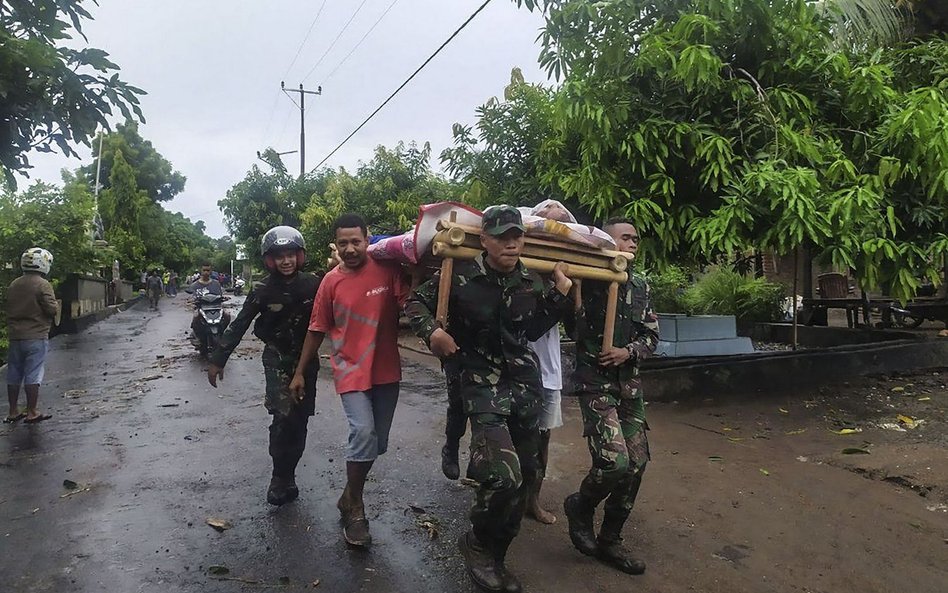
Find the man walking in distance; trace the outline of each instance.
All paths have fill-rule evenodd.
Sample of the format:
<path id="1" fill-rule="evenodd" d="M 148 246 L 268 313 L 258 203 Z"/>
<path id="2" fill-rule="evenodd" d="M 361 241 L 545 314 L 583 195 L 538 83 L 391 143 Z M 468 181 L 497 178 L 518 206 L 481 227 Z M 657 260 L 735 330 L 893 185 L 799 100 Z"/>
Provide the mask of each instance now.
<path id="1" fill-rule="evenodd" d="M 524 244 L 524 229 L 519 211 L 510 206 L 495 206 L 483 212 L 481 242 L 484 252 L 472 261 L 456 261 L 451 281 L 447 332 L 434 319 L 438 296 L 439 274 L 416 289 L 405 307 L 413 328 L 438 358 L 457 364 L 460 393 L 464 411 L 471 423 L 471 457 L 467 476 L 479 483 L 471 515 L 471 530 L 458 540 L 470 577 L 478 586 L 488 591 L 520 592 L 522 588 L 518 580 L 505 569 L 506 551 L 519 530 L 527 495 L 537 473 L 538 415 L 541 403 L 541 385 L 537 358 L 527 345 L 553 327 L 569 309 L 567 295 L 572 283 L 565 275 L 565 264 L 557 264 L 552 275 L 554 285 L 546 287 L 538 275 L 525 269 L 519 258 Z"/>
<path id="2" fill-rule="evenodd" d="M 642 574 L 646 563 L 631 556 L 621 545 L 621 531 L 633 507 L 649 457 L 644 399 L 640 388 L 639 361 L 653 354 L 658 342 L 658 324 L 649 302 L 649 288 L 643 277 L 634 274 L 630 271 L 628 282 L 619 286 L 613 345 L 601 351 L 608 285 L 600 282 L 584 282 L 582 286 L 582 305 L 577 314 L 577 353 L 574 380 L 584 424 L 584 432 L 592 459 L 592 466 L 577 492 L 567 497 L 564 503 L 571 541 L 578 550 L 630 574 Z M 627 219 L 610 219 L 602 228 L 615 239 L 619 251 L 635 255 L 639 238 L 635 227 Z M 597 539 L 593 525 L 595 508 L 604 501 L 604 517 Z"/>
<path id="3" fill-rule="evenodd" d="M 49 332 L 59 310 L 52 286 L 45 277 L 49 273 L 53 259 L 51 252 L 34 246 L 21 255 L 22 275 L 11 283 L 7 292 L 7 324 L 9 339 L 7 378 L 9 411 L 3 423 L 13 423 L 25 418 L 25 423 L 35 423 L 51 418 L 49 414 L 41 414 L 37 409 L 39 390 L 44 374 Z M 18 404 L 21 383 L 27 395 L 26 413 L 20 412 Z"/>
<path id="4" fill-rule="evenodd" d="M 318 360 L 313 360 L 304 370 L 303 398 L 299 401 L 290 394 L 289 385 L 299 360 L 319 282 L 319 277 L 301 270 L 305 261 L 305 242 L 299 231 L 290 226 L 277 226 L 265 232 L 261 244 L 261 255 L 269 274 L 250 290 L 238 315 L 223 334 L 216 350 L 209 355 L 208 381 L 216 388 L 218 378 L 223 379 L 223 367 L 255 318 L 254 333 L 265 344 L 262 356 L 266 385 L 264 404 L 272 419 L 269 429 L 269 450 L 273 463 L 272 477 L 267 492 L 267 501 L 273 505 L 283 505 L 296 499 L 299 493 L 295 478 L 295 470 L 305 449 L 308 419 L 314 414 Z"/>
<path id="5" fill-rule="evenodd" d="M 368 234 L 365 222 L 357 214 L 344 214 L 334 221 L 333 230 L 341 264 L 327 273 L 319 287 L 302 353 L 290 387 L 292 393 L 302 396 L 305 369 L 315 357 L 325 336 L 329 334 L 334 381 L 349 425 L 346 468 L 347 484 L 337 504 L 342 517 L 344 538 L 352 546 L 369 546 L 371 539 L 363 498 L 364 484 L 374 461 L 387 450 L 389 434 L 398 398 L 401 370 L 397 343 L 399 310 L 408 290 L 398 266 L 379 262 L 367 257 Z"/>

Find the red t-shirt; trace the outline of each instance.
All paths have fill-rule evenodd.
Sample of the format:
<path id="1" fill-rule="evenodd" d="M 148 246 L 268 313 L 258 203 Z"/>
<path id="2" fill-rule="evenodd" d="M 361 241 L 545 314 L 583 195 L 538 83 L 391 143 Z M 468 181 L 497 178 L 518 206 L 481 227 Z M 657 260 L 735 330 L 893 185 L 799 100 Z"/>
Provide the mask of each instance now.
<path id="1" fill-rule="evenodd" d="M 331 347 L 331 361 L 337 393 L 342 394 L 353 391 L 365 391 L 376 385 L 399 382 L 401 378 L 400 360 L 397 345 L 399 310 L 407 297 L 408 289 L 398 266 L 378 262 L 368 257 L 366 263 L 356 271 L 339 266 L 330 271 L 321 282 L 314 303 L 309 330 L 328 334 Z"/>

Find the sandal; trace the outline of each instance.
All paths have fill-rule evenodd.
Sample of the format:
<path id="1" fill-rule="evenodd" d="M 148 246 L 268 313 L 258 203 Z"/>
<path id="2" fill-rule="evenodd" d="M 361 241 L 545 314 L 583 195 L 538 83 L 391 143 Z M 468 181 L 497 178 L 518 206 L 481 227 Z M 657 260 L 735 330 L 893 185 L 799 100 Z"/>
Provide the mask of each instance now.
<path id="1" fill-rule="evenodd" d="M 347 543 L 353 546 L 366 547 L 370 545 L 372 540 L 369 530 L 369 522 L 363 515 L 362 517 L 351 517 L 343 520 L 344 525 L 343 530 L 344 537 Z"/>
<path id="2" fill-rule="evenodd" d="M 48 414 L 42 414 L 33 418 L 28 418 L 24 420 L 24 424 L 32 424 L 36 423 L 52 418 L 52 415 Z"/>
<path id="3" fill-rule="evenodd" d="M 20 412 L 17 416 L 13 417 L 8 416 L 3 419 L 3 424 L 13 424 L 26 417 L 26 412 Z"/>

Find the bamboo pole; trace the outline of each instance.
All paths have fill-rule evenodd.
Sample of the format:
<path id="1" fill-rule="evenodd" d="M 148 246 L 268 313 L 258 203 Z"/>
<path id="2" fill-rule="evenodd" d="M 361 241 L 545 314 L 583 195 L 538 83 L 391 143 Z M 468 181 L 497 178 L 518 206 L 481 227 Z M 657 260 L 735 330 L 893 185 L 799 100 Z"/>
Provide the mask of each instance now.
<path id="1" fill-rule="evenodd" d="M 626 282 L 629 278 L 627 272 L 617 272 L 606 269 L 567 263 L 566 275 L 571 278 L 609 282 Z M 432 246 L 433 255 L 446 258 L 475 259 L 482 251 L 465 247 L 459 247 L 435 241 Z M 541 273 L 549 273 L 553 271 L 556 261 L 526 257 L 519 258 L 528 269 Z"/>
<path id="2" fill-rule="evenodd" d="M 453 257 L 444 257 L 441 264 L 436 315 L 436 321 L 442 329 L 447 329 L 448 313 L 448 306 L 451 289 L 454 261 Z"/>
<path id="3" fill-rule="evenodd" d="M 610 269 L 617 272 L 622 272 L 628 270 L 629 258 L 623 254 L 609 255 L 605 252 L 596 254 L 572 251 L 565 243 L 552 246 L 534 244 L 530 241 L 526 241 L 521 253 L 523 257 L 561 261 L 593 267 Z M 456 246 L 461 246 L 482 251 L 479 236 L 465 233 L 456 227 L 439 232 L 433 241 L 445 243 Z M 461 241 L 453 231 L 458 231 L 462 234 Z"/>
<path id="4" fill-rule="evenodd" d="M 607 299 L 607 305 L 604 323 L 602 348 L 601 351 L 603 352 L 608 348 L 613 347 L 615 323 L 617 309 L 618 291 L 618 282 L 613 281 L 609 284 Z"/>

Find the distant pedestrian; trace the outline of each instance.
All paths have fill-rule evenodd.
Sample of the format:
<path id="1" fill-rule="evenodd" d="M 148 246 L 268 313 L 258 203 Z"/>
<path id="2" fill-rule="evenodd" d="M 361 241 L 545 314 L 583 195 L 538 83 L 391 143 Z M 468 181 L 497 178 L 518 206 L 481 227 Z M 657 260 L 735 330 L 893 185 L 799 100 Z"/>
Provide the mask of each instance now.
<path id="1" fill-rule="evenodd" d="M 378 262 L 367 256 L 368 234 L 364 220 L 356 214 L 345 214 L 335 220 L 333 230 L 341 264 L 326 274 L 319 287 L 306 340 L 290 389 L 301 399 L 304 395 L 304 377 L 326 335 L 330 338 L 335 387 L 350 426 L 346 458 L 347 484 L 336 505 L 342 516 L 344 538 L 350 545 L 367 546 L 371 541 L 363 497 L 365 481 L 376 458 L 387 451 L 389 434 L 398 398 L 401 369 L 397 342 L 399 309 L 409 291 L 398 266 Z"/>
<path id="2" fill-rule="evenodd" d="M 163 284 L 158 270 L 156 269 L 150 272 L 146 279 L 145 285 L 146 293 L 151 310 L 157 310 L 159 301 L 163 290 L 162 289 Z"/>
<path id="3" fill-rule="evenodd" d="M 11 423 L 25 418 L 25 423 L 34 423 L 50 418 L 50 414 L 41 414 L 37 409 L 39 390 L 44 375 L 49 333 L 59 311 L 53 288 L 46 278 L 53 261 L 52 253 L 44 249 L 35 247 L 25 251 L 21 257 L 21 267 L 23 274 L 11 283 L 7 292 L 7 323 L 9 342 L 7 376 L 9 411 L 3 423 Z M 20 412 L 18 402 L 21 383 L 27 395 L 26 412 Z"/>
<path id="4" fill-rule="evenodd" d="M 177 296 L 178 286 L 178 275 L 176 271 L 172 271 L 169 278 L 168 287 L 169 295 L 173 297 Z"/>

